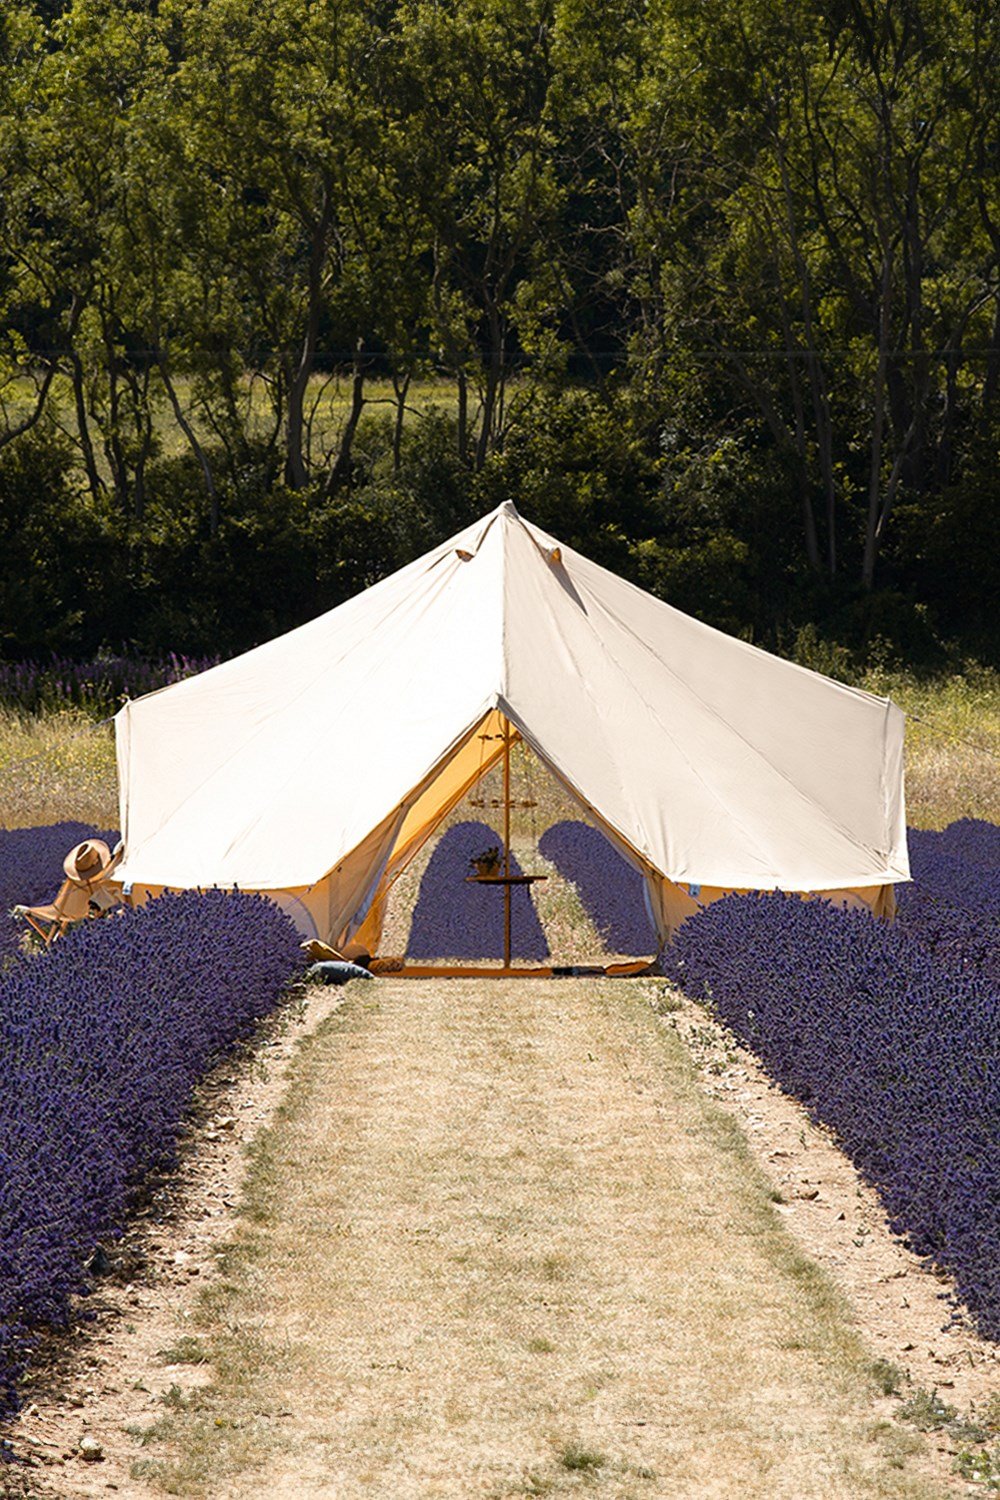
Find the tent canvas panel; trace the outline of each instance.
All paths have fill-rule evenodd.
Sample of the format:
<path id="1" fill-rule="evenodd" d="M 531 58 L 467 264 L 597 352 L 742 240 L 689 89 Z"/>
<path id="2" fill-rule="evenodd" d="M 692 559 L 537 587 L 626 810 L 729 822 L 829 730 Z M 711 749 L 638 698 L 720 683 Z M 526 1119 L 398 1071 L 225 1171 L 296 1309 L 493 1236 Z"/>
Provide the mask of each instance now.
<path id="1" fill-rule="evenodd" d="M 216 886 L 280 893 L 326 938 L 375 933 L 389 885 L 479 775 L 482 725 L 503 714 L 613 842 L 645 873 L 661 936 L 672 933 L 695 884 L 705 893 L 739 888 L 852 893 L 871 907 L 886 908 L 882 888 L 908 877 L 902 778 L 903 715 L 891 702 L 822 678 L 690 619 L 527 524 L 508 503 L 406 568 L 317 620 L 228 663 L 123 707 L 116 722 L 125 857 L 118 874 L 137 891 Z"/>

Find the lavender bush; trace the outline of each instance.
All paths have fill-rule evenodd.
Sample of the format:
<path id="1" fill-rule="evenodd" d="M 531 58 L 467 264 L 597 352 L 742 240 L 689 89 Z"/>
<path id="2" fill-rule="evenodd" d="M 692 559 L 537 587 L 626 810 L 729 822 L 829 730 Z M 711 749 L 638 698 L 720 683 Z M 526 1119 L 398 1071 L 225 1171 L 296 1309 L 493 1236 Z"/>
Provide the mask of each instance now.
<path id="1" fill-rule="evenodd" d="M 169 1160 L 195 1084 L 212 1062 L 272 1009 L 301 963 L 299 936 L 288 918 L 264 897 L 216 892 L 165 896 L 141 909 L 77 927 L 44 956 L 17 964 L 0 978 L 0 1359 L 0 1411 L 14 1408 L 19 1374 L 38 1328 L 67 1323 L 72 1296 L 86 1287 L 86 1262 L 100 1240 L 117 1235 L 145 1172 Z"/>
<path id="2" fill-rule="evenodd" d="M 473 856 L 501 842 L 498 834 L 484 822 L 466 821 L 454 825 L 441 839 L 425 871 L 414 909 L 407 951 L 412 958 L 503 958 L 504 901 L 501 887 L 465 883 Z M 549 956 L 548 945 L 526 886 L 512 887 L 512 949 L 516 958 L 537 960 Z M 511 873 L 522 873 L 517 861 L 511 856 Z"/>
<path id="3" fill-rule="evenodd" d="M 968 972 L 949 955 L 946 962 L 903 922 L 888 926 L 822 902 L 771 894 L 724 898 L 684 924 L 664 959 L 665 972 L 696 997 L 709 996 L 719 1016 L 758 1054 L 774 1078 L 834 1131 L 861 1171 L 879 1190 L 895 1230 L 951 1272 L 961 1295 L 987 1336 L 1000 1339 L 1000 996 L 978 966 Z"/>
<path id="4" fill-rule="evenodd" d="M 574 884 L 585 910 L 609 952 L 638 955 L 653 952 L 657 946 L 657 939 L 645 907 L 642 876 L 628 863 L 596 828 L 580 820 L 566 820 L 549 827 L 539 842 L 540 852 L 555 865 L 562 876 Z"/>
<path id="5" fill-rule="evenodd" d="M 5 962 L 18 952 L 25 925 L 16 923 L 9 914 L 14 904 L 41 905 L 51 901 L 64 879 L 62 862 L 66 854 L 82 840 L 96 836 L 113 848 L 119 836 L 115 830 L 95 834 L 93 829 L 81 823 L 62 822 L 53 825 L 13 830 L 0 830 L 0 972 Z"/>
<path id="6" fill-rule="evenodd" d="M 218 658 L 192 658 L 171 653 L 152 659 L 106 654 L 85 663 L 54 656 L 43 662 L 29 661 L 0 662 L 0 703 L 28 713 L 36 713 L 75 708 L 102 715 L 114 713 L 124 697 L 134 698 L 163 687 L 217 664 Z"/>
<path id="7" fill-rule="evenodd" d="M 914 883 L 898 888 L 900 926 L 935 955 L 939 961 L 968 974 L 979 975 L 1000 991 L 1000 827 L 981 820 L 960 819 L 942 832 L 909 829 L 908 839 Z"/>

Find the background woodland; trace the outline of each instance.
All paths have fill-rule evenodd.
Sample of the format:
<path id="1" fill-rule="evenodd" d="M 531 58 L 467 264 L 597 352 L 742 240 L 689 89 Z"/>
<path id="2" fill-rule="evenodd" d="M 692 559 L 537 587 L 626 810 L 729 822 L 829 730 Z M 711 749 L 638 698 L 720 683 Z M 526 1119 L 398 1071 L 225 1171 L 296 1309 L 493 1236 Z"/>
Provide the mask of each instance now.
<path id="1" fill-rule="evenodd" d="M 504 498 L 593 557 L 704 620 L 822 667 L 880 658 L 932 665 L 997 655 L 1000 560 L 995 537 L 1000 404 L 1000 10 L 984 0 L 367 0 L 6 0 L 0 19 L 0 656 L 87 655 L 104 648 L 228 654 L 297 624 L 366 586 Z"/>

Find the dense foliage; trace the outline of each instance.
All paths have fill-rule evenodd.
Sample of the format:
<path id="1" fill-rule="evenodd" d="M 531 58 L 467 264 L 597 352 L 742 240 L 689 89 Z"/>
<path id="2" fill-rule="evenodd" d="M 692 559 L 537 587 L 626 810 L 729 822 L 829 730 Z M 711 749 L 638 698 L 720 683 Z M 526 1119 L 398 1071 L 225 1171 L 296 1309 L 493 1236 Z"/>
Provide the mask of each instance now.
<path id="1" fill-rule="evenodd" d="M 319 612 L 502 498 L 674 602 L 764 642 L 787 642 L 810 623 L 852 642 L 880 635 L 911 656 L 957 634 L 977 648 L 996 641 L 995 469 L 1000 423 L 1000 10 L 982 0 L 888 0 L 883 4 L 690 0 L 462 0 L 271 0 L 6 0 L 0 21 L 0 655 L 90 651 L 125 640 L 143 650 L 233 651 Z"/>
<path id="2" fill-rule="evenodd" d="M 867 915 L 779 894 L 725 898 L 683 925 L 665 959 L 665 971 L 696 997 L 709 996 L 716 1012 L 762 1059 L 772 1076 L 836 1132 L 842 1145 L 883 1198 L 892 1224 L 920 1254 L 931 1256 L 954 1276 L 958 1290 L 987 1336 L 1000 1339 L 1000 995 L 997 982 L 996 866 L 960 866 L 956 852 L 966 848 L 972 857 L 996 840 L 1000 831 L 970 822 L 942 836 L 915 835 L 916 864 L 925 868 L 931 886 L 907 895 L 900 920 L 891 927 L 875 923 Z M 951 895 L 960 890 L 963 900 L 936 910 L 936 879 Z"/>
<path id="3" fill-rule="evenodd" d="M 87 1262 L 100 1241 L 118 1234 L 145 1172 L 169 1159 L 195 1084 L 214 1060 L 274 1007 L 301 962 L 298 934 L 277 907 L 260 896 L 216 892 L 165 897 L 139 910 L 78 927 L 43 957 L 20 961 L 0 976 L 0 1342 L 0 1412 L 15 1405 L 17 1379 L 39 1327 L 65 1324 L 73 1296 L 87 1287 Z"/>
<path id="4" fill-rule="evenodd" d="M 63 881 L 62 860 L 76 844 L 95 835 L 93 829 L 81 823 L 63 822 L 57 824 L 13 830 L 0 829 L 0 973 L 8 961 L 19 952 L 25 925 L 8 915 L 14 905 L 38 906 L 51 902 Z M 118 839 L 118 832 L 111 831 L 97 834 L 113 849 Z"/>

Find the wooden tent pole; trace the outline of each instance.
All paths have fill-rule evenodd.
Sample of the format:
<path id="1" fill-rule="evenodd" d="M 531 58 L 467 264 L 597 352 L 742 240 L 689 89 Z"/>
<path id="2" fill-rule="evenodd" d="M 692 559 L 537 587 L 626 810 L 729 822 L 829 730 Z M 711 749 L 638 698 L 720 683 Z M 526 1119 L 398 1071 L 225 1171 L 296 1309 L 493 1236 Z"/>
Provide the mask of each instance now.
<path id="1" fill-rule="evenodd" d="M 504 715 L 503 723 L 504 758 L 503 765 L 504 809 L 504 901 L 504 966 L 508 969 L 511 965 L 511 886 L 509 882 L 510 872 L 510 812 L 511 808 L 510 785 L 510 722 Z"/>

